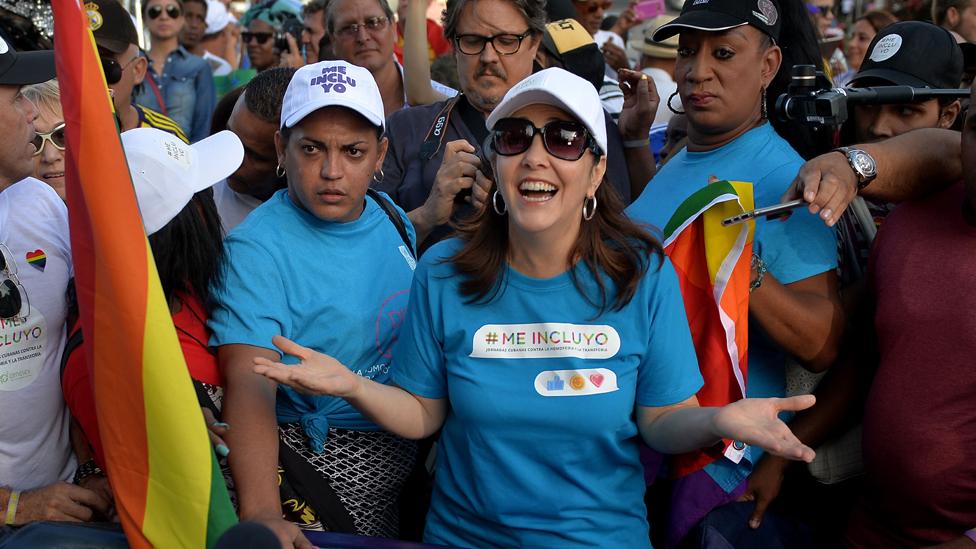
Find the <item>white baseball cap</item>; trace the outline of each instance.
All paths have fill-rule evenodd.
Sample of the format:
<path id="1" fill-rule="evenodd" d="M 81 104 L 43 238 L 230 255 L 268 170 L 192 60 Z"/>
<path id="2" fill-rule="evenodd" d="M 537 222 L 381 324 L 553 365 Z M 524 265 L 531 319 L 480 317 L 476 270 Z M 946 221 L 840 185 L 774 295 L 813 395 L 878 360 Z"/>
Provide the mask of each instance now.
<path id="1" fill-rule="evenodd" d="M 147 235 L 151 235 L 165 226 L 183 210 L 194 194 L 210 187 L 234 173 L 241 164 L 244 156 L 244 150 L 240 139 L 231 131 L 222 131 L 190 146 L 172 134 L 153 128 L 137 128 L 122 133 L 121 138 L 134 186 L 138 203 Z"/>
<path id="2" fill-rule="evenodd" d="M 372 124 L 385 129 L 385 113 L 381 95 L 373 77 L 367 69 L 342 61 L 321 61 L 296 70 L 287 88 L 283 100 L 281 115 L 281 127 L 293 127 L 309 114 L 319 109 L 330 106 L 342 106 L 353 110 L 365 117 Z"/>
<path id="3" fill-rule="evenodd" d="M 214 34 L 220 32 L 229 24 L 234 22 L 234 18 L 228 12 L 224 3 L 218 0 L 207 0 L 207 4 L 206 29 L 205 34 Z"/>
<path id="4" fill-rule="evenodd" d="M 487 128 L 492 131 L 497 120 L 510 116 L 524 107 L 537 104 L 549 105 L 562 109 L 574 117 L 586 127 L 605 155 L 607 151 L 607 135 L 604 111 L 596 90 L 592 84 L 580 77 L 560 68 L 549 68 L 531 75 L 514 86 L 508 91 L 502 100 L 492 111 L 487 120 Z"/>

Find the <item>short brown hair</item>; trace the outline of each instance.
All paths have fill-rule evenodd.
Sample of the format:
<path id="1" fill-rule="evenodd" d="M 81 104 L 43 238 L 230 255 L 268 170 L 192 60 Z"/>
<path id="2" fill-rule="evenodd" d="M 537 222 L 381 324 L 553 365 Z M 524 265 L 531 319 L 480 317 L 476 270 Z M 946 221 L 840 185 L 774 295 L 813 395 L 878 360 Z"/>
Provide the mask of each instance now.
<path id="1" fill-rule="evenodd" d="M 933 22 L 937 25 L 942 26 L 946 20 L 948 11 L 950 8 L 954 8 L 958 11 L 962 11 L 971 5 L 971 0 L 933 0 L 931 14 Z"/>
<path id="2" fill-rule="evenodd" d="M 514 6 L 525 18 L 532 34 L 541 34 L 547 22 L 546 0 L 512 0 Z M 478 0 L 448 0 L 442 15 L 442 25 L 445 37 L 450 41 L 456 36 L 457 28 L 461 13 L 467 4 L 476 2 Z"/>

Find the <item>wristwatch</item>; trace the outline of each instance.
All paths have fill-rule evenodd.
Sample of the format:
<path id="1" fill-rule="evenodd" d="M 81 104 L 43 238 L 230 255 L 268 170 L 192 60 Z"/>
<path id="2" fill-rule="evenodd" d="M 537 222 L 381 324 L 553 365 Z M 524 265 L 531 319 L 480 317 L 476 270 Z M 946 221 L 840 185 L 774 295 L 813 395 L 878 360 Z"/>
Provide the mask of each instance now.
<path id="1" fill-rule="evenodd" d="M 876 178 L 877 174 L 877 169 L 875 160 L 870 154 L 863 150 L 849 147 L 838 147 L 835 151 L 840 152 L 845 155 L 851 168 L 854 172 L 858 179 L 857 188 L 858 191 L 862 190 Z"/>

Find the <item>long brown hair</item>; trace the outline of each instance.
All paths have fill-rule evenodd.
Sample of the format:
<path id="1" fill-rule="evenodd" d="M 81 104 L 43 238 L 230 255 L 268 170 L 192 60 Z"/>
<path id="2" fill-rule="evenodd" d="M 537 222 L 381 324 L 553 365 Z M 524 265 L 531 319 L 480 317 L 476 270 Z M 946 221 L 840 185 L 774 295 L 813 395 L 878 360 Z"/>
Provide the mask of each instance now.
<path id="1" fill-rule="evenodd" d="M 576 269 L 570 269 L 570 276 L 577 290 L 602 313 L 609 308 L 620 310 L 633 298 L 641 279 L 650 267 L 652 257 L 659 260 L 655 268 L 659 268 L 663 251 L 658 241 L 623 213 L 624 204 L 605 177 L 595 194 L 598 204 L 595 214 L 591 220 L 583 221 L 578 239 L 570 253 L 570 265 L 582 262 L 592 272 L 599 288 L 599 296 L 589 295 L 579 280 Z M 465 279 L 460 284 L 461 293 L 472 302 L 489 302 L 501 292 L 505 283 L 503 274 L 509 250 L 508 217 L 495 214 L 491 204 L 485 204 L 475 215 L 457 225 L 457 235 L 464 243 L 461 249 L 448 259 Z M 614 288 L 612 303 L 605 278 L 609 278 Z M 489 197 L 498 187 L 493 185 Z"/>

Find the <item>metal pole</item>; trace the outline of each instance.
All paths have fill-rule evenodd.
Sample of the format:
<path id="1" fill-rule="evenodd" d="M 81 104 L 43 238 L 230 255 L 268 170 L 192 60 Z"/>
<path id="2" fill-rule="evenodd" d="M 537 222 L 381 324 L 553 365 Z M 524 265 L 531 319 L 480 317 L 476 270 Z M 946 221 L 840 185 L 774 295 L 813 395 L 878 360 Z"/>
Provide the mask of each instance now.
<path id="1" fill-rule="evenodd" d="M 144 34 L 144 28 L 142 4 L 142 0 L 131 0 L 131 9 L 135 19 L 135 24 L 140 46 L 144 50 L 146 50 L 146 42 Z"/>

